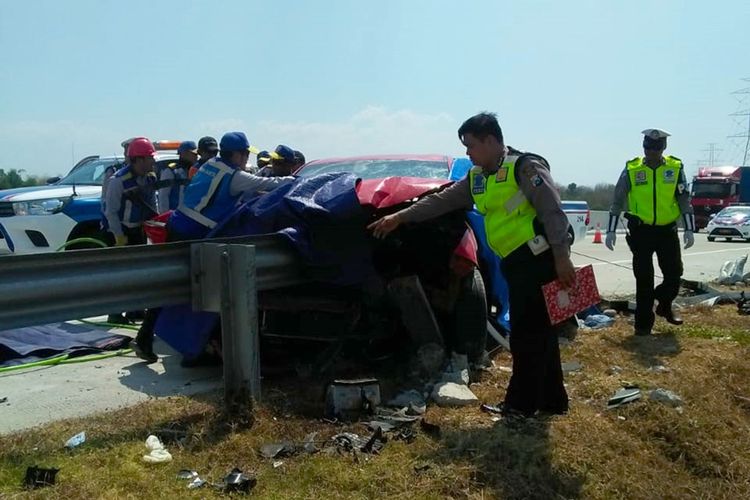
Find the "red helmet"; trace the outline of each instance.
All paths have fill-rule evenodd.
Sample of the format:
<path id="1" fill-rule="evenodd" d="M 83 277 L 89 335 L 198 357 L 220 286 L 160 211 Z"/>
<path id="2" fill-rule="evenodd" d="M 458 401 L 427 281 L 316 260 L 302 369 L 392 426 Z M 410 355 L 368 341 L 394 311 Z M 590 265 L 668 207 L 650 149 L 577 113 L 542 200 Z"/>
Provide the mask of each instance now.
<path id="1" fill-rule="evenodd" d="M 139 137 L 132 140 L 128 146 L 127 153 L 127 157 L 146 157 L 150 156 L 152 157 L 156 155 L 156 150 L 152 142 L 148 139 L 144 137 Z"/>

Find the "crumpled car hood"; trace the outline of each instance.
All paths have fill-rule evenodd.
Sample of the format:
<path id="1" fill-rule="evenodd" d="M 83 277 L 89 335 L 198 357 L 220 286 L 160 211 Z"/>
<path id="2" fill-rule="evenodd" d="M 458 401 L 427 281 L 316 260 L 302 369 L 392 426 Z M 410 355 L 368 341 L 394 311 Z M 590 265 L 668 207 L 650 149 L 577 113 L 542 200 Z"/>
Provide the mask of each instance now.
<path id="1" fill-rule="evenodd" d="M 369 205 L 378 209 L 387 208 L 421 196 L 429 192 L 451 183 L 449 179 L 430 179 L 411 177 L 389 177 L 385 178 L 361 180 L 356 189 L 359 200 L 362 205 Z"/>

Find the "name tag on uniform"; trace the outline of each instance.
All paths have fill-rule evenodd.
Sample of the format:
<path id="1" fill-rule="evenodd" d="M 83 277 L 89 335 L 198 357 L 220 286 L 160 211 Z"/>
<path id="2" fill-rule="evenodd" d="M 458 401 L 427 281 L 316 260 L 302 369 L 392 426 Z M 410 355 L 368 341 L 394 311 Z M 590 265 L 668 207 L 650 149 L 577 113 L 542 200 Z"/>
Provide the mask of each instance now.
<path id="1" fill-rule="evenodd" d="M 495 176 L 496 182 L 504 182 L 507 180 L 508 172 L 508 168 L 506 167 L 500 167 Z"/>
<path id="2" fill-rule="evenodd" d="M 528 241 L 528 245 L 532 252 L 535 256 L 540 254 L 549 249 L 550 247 L 545 237 L 541 235 L 537 235 L 534 239 Z"/>
<path id="3" fill-rule="evenodd" d="M 642 185 L 647 184 L 647 176 L 646 172 L 641 170 L 642 171 L 637 171 L 635 174 L 635 181 L 636 185 Z"/>
<path id="4" fill-rule="evenodd" d="M 481 194 L 485 192 L 485 178 L 481 175 L 475 175 L 473 178 L 472 194 Z"/>
<path id="5" fill-rule="evenodd" d="M 672 169 L 668 169 L 664 171 L 663 175 L 664 179 L 664 183 L 668 183 L 672 184 L 675 183 L 675 171 Z"/>

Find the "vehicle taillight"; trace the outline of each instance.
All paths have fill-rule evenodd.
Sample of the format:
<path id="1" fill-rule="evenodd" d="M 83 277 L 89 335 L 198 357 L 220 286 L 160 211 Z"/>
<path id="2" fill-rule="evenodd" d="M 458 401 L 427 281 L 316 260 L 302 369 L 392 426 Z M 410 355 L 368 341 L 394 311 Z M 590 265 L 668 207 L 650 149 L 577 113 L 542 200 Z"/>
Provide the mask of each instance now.
<path id="1" fill-rule="evenodd" d="M 585 226 L 588 227 L 590 223 L 590 216 L 591 212 L 588 208 L 585 220 Z"/>

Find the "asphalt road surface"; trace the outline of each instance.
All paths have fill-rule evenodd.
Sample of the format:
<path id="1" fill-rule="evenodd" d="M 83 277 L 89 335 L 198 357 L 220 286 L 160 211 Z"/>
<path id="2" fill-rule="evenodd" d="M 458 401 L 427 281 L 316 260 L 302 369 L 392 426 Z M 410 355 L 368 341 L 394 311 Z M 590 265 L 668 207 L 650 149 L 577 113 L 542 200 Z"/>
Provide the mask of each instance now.
<path id="1" fill-rule="evenodd" d="M 576 266 L 591 264 L 594 269 L 598 287 L 603 297 L 635 295 L 635 280 L 632 273 L 632 255 L 625 241 L 625 233 L 618 234 L 614 252 L 607 249 L 604 244 L 592 244 L 593 234 L 589 233 L 585 242 L 576 243 L 572 248 L 572 260 Z M 697 233 L 695 237 L 695 245 L 688 250 L 682 250 L 685 279 L 700 281 L 710 281 L 716 279 L 723 263 L 745 255 L 750 254 L 750 243 L 736 240 L 731 242 L 720 241 L 708 242 L 705 233 Z M 655 282 L 660 283 L 658 265 L 654 256 L 655 272 L 657 276 Z M 749 264 L 744 272 L 750 272 Z M 679 240 L 682 241 L 682 233 Z"/>

